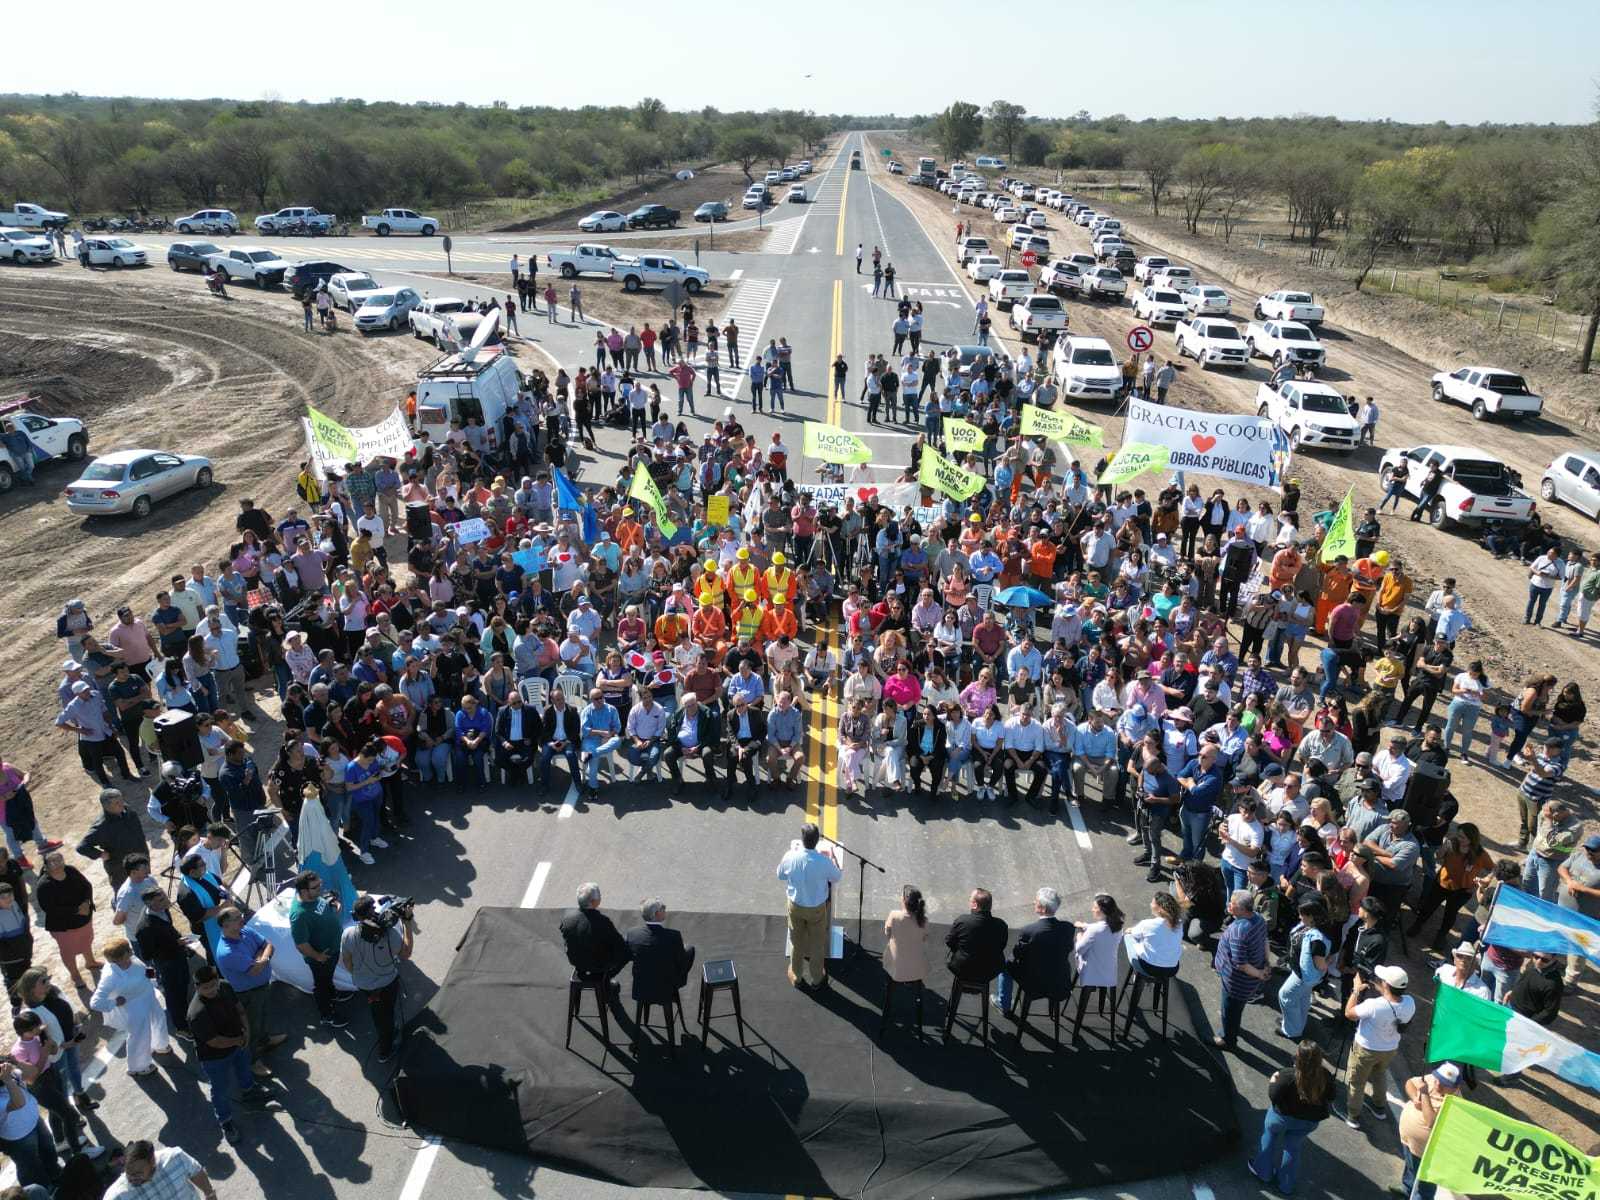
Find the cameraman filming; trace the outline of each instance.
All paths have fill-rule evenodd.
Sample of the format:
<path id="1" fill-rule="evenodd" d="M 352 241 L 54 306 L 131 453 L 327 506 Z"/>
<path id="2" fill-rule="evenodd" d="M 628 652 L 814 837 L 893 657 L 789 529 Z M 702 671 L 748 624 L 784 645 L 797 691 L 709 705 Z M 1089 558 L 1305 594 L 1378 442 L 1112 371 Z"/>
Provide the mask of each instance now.
<path id="1" fill-rule="evenodd" d="M 382 901 L 369 894 L 359 898 L 352 909 L 355 923 L 343 931 L 340 942 L 340 958 L 356 987 L 366 997 L 378 1036 L 379 1062 L 386 1062 L 392 1058 L 397 1048 L 397 1020 L 400 962 L 412 958 L 415 930 L 411 902 L 386 898 Z"/>

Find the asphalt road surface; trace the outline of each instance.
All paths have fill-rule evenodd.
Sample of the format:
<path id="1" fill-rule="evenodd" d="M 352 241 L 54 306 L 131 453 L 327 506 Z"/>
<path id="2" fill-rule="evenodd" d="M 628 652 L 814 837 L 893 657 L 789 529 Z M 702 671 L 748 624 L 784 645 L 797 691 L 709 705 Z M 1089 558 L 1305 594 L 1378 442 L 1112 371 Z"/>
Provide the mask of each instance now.
<path id="1" fill-rule="evenodd" d="M 448 969 L 454 947 L 479 905 L 566 906 L 584 880 L 600 881 L 609 909 L 626 909 L 655 894 L 671 908 L 778 914 L 785 899 L 772 871 L 806 814 L 819 820 L 825 833 L 886 867 L 866 878 L 866 919 L 880 923 L 908 881 L 922 887 L 935 921 L 963 912 L 973 885 L 993 890 L 998 914 L 1013 924 L 1028 919 L 1034 890 L 1048 884 L 1063 893 L 1063 917 L 1087 920 L 1092 895 L 1108 890 L 1135 920 L 1145 915 L 1151 890 L 1123 838 L 1128 828 L 1091 808 L 1054 817 L 1043 811 L 940 798 L 935 802 L 847 801 L 814 770 L 804 793 L 762 792 L 753 803 L 695 792 L 669 802 L 665 787 L 604 787 L 598 804 L 581 803 L 573 792 L 541 801 L 527 789 L 412 791 L 413 827 L 369 868 L 355 868 L 361 888 L 417 896 L 421 930 L 414 959 L 403 973 L 407 1014 L 425 1004 Z M 148 1135 L 196 1154 L 228 1200 L 293 1194 L 298 1200 L 419 1200 L 422 1196 L 532 1195 L 573 1198 L 620 1194 L 621 1190 L 469 1146 L 424 1141 L 377 1094 L 388 1068 L 376 1062 L 370 1025 L 357 1000 L 345 1006 L 352 1026 L 339 1034 L 317 1026 L 311 999 L 278 987 L 278 1019 L 289 1040 L 271 1059 L 278 1102 L 239 1117 L 244 1142 L 228 1148 L 210 1114 L 200 1073 L 180 1055 L 143 1080 L 128 1079 L 121 1059 L 111 1063 L 96 1128 L 124 1139 Z M 889 349 L 894 304 L 871 296 L 871 275 L 856 272 L 855 245 L 878 246 L 895 265 L 901 290 L 925 303 L 927 343 L 968 342 L 971 302 L 915 217 L 885 188 L 878 163 L 853 173 L 844 165 L 861 135 L 850 135 L 831 169 L 812 177 L 816 200 L 770 253 L 739 255 L 743 273 L 729 298 L 749 345 L 782 335 L 792 343 L 798 392 L 789 393 L 787 413 L 739 416 L 763 443 L 779 428 L 797 463 L 802 419 L 824 418 L 867 435 L 880 463 L 899 469 L 912 431 L 868 426 L 855 399 L 865 354 Z M 1392 1123 L 1359 1135 L 1330 1120 L 1315 1134 L 1302 1159 L 1302 1187 L 1312 1195 L 1369 1196 L 1396 1180 L 1399 1165 Z M 1273 1012 L 1258 1006 L 1247 1017 L 1243 1052 L 1234 1062 L 1246 1143 L 1259 1135 L 1266 1074 L 1289 1059 L 1287 1044 L 1271 1035 Z M 1260 1196 L 1239 1148 L 1202 1173 L 1098 1190 L 1096 1196 L 1136 1195 L 1143 1200 Z M 528 315 L 522 327 L 539 349 L 570 369 L 589 361 L 594 329 Z M 582 463 L 583 481 L 611 481 L 623 459 L 624 435 L 606 429 L 599 454 Z M 1215 1016 L 1217 989 L 1208 963 L 1191 949 L 1181 970 Z M 839 351 L 850 361 L 852 388 L 844 403 L 829 403 L 826 366 Z M 398 256 L 423 254 L 414 238 L 358 242 Z M 858 876 L 850 870 L 841 895 L 844 912 L 855 913 Z M 702 399 L 690 428 L 715 418 L 722 405 Z M 334 241 L 318 239 L 317 256 L 346 254 Z M 414 268 L 414 257 L 380 264 L 399 275 Z M 507 249 L 496 239 L 461 239 L 477 253 L 480 244 Z"/>

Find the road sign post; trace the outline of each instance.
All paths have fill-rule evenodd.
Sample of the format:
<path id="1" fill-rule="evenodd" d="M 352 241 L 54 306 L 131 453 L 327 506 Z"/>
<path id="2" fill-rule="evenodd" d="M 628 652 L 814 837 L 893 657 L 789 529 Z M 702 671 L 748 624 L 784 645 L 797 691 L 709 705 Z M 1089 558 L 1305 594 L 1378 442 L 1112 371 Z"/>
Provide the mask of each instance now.
<path id="1" fill-rule="evenodd" d="M 451 253 L 453 245 L 452 239 L 449 235 L 445 235 L 442 240 L 442 245 L 447 257 L 447 274 L 453 275 L 453 266 L 451 258 Z"/>
<path id="2" fill-rule="evenodd" d="M 1029 250 L 1024 252 L 1021 256 L 1020 261 L 1023 267 L 1033 267 L 1038 261 L 1037 255 L 1033 251 Z"/>
<path id="3" fill-rule="evenodd" d="M 675 281 L 665 283 L 662 289 L 662 299 L 668 304 L 674 323 L 679 309 L 684 301 L 686 293 L 682 284 Z"/>
<path id="4" fill-rule="evenodd" d="M 1130 330 L 1126 336 L 1126 343 L 1130 350 L 1136 353 L 1143 353 L 1149 350 L 1153 344 L 1154 335 L 1150 327 L 1143 325 L 1139 325 Z"/>

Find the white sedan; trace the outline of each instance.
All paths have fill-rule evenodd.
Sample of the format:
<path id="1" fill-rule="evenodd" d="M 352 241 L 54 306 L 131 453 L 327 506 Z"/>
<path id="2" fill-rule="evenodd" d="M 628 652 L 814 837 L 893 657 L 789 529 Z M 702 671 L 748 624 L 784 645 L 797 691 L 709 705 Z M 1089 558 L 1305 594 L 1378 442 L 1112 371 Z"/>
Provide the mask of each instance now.
<path id="1" fill-rule="evenodd" d="M 421 296 L 416 290 L 409 288 L 393 288 L 367 294 L 355 314 L 355 326 L 359 332 L 370 333 L 382 330 L 397 331 L 407 325 L 411 313 L 421 302 Z"/>
<path id="2" fill-rule="evenodd" d="M 581 231 L 590 233 L 620 231 L 627 228 L 625 216 L 619 212 L 611 211 L 597 211 L 580 220 L 577 225 Z"/>
<path id="3" fill-rule="evenodd" d="M 969 276 L 976 282 L 985 283 L 1005 267 L 1000 256 L 989 254 L 981 254 L 973 257 L 968 265 Z"/>
<path id="4" fill-rule="evenodd" d="M 147 449 L 120 451 L 98 457 L 88 466 L 81 477 L 66 488 L 67 507 L 70 511 L 89 515 L 114 515 L 130 513 L 139 519 L 148 516 L 155 502 L 190 488 L 203 489 L 211 485 L 213 477 L 212 461 L 202 456 L 182 455 Z"/>
<path id="5" fill-rule="evenodd" d="M 118 237 L 91 236 L 86 241 L 88 261 L 91 266 L 108 266 L 115 268 L 148 265 L 150 254 L 148 249 L 127 239 Z"/>
<path id="6" fill-rule="evenodd" d="M 1197 285 L 1186 288 L 1182 294 L 1185 306 L 1189 313 L 1195 315 L 1230 315 L 1231 302 L 1228 293 L 1220 287 L 1213 285 Z"/>
<path id="7" fill-rule="evenodd" d="M 408 320 L 414 337 L 438 343 L 447 321 L 452 315 L 463 313 L 471 307 L 465 299 L 445 297 L 424 300 L 410 312 Z"/>
<path id="8" fill-rule="evenodd" d="M 1047 228 L 1047 218 L 1045 213 L 1041 210 L 1034 210 L 1028 214 L 1027 222 L 1032 228 L 1041 229 Z"/>
<path id="9" fill-rule="evenodd" d="M 327 289 L 333 302 L 353 314 L 361 305 L 367 296 L 382 291 L 383 287 L 368 274 L 360 272 L 341 272 L 330 277 L 327 282 Z"/>

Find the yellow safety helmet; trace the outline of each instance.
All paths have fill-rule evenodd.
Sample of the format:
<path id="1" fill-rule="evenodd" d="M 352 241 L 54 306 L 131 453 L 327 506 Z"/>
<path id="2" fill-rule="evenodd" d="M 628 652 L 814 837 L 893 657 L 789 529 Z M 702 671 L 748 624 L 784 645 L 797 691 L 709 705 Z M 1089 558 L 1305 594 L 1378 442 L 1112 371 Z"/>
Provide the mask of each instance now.
<path id="1" fill-rule="evenodd" d="M 772 563 L 776 566 L 783 566 L 786 562 L 786 556 L 781 552 L 775 552 L 772 557 Z"/>
<path id="2" fill-rule="evenodd" d="M 742 561 L 746 561 L 750 559 L 751 556 L 748 547 L 740 547 L 737 552 L 737 558 Z"/>
<path id="3" fill-rule="evenodd" d="M 703 564 L 703 569 L 707 572 L 715 572 L 717 569 L 717 564 L 715 560 L 707 559 Z"/>
<path id="4" fill-rule="evenodd" d="M 700 600 L 700 606 L 703 608 L 712 608 L 714 604 L 713 600 L 711 598 L 703 596 Z"/>
<path id="5" fill-rule="evenodd" d="M 758 593 L 753 589 L 747 589 L 744 594 L 745 601 L 755 603 L 758 599 Z"/>
<path id="6" fill-rule="evenodd" d="M 1373 557 L 1374 561 L 1380 566 L 1387 566 L 1390 561 L 1390 556 L 1388 552 L 1384 550 L 1378 550 Z"/>
<path id="7" fill-rule="evenodd" d="M 782 593 L 776 593 L 773 597 L 773 601 L 775 605 L 782 605 L 786 603 L 786 595 Z"/>

